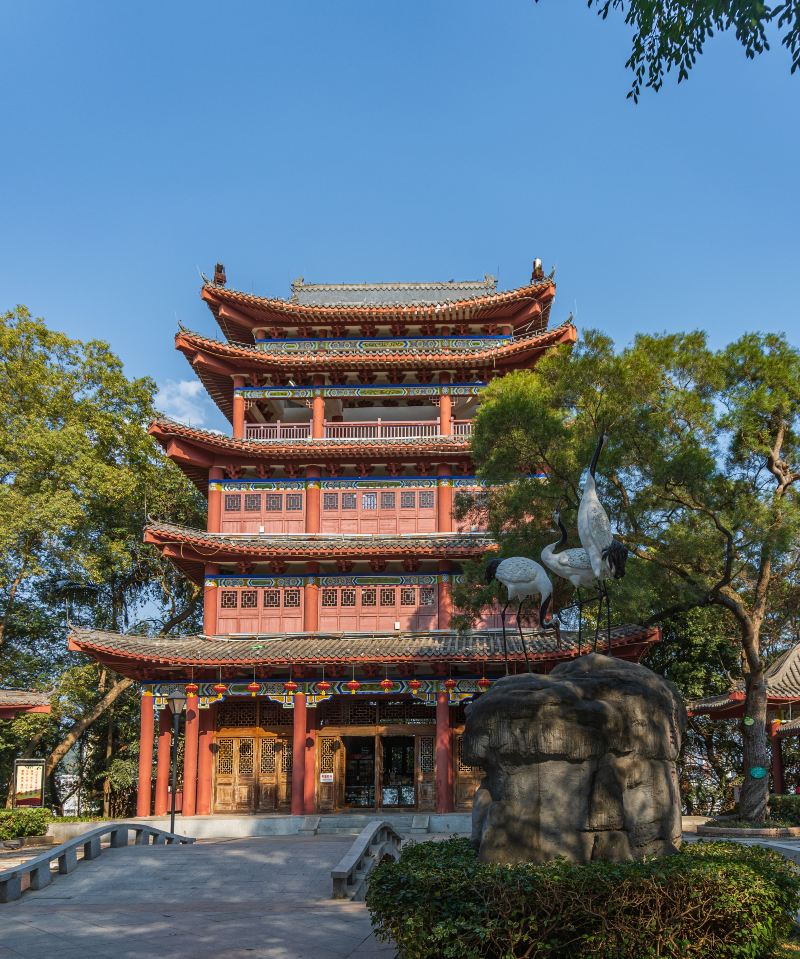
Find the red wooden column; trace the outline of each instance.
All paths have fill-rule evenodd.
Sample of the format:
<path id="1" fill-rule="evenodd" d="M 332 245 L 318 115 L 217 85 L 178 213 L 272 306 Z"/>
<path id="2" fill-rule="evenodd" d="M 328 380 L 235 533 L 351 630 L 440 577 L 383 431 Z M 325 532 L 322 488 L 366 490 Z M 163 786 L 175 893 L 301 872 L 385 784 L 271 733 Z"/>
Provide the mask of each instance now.
<path id="1" fill-rule="evenodd" d="M 780 740 L 778 736 L 778 731 L 780 727 L 780 720 L 774 719 L 770 724 L 769 731 L 771 750 L 771 767 L 773 786 L 773 792 L 777 794 L 783 794 L 785 791 L 784 767 Z"/>
<path id="2" fill-rule="evenodd" d="M 318 708 L 308 709 L 306 704 L 307 719 L 306 726 L 304 783 L 304 811 L 306 815 L 316 814 L 316 748 Z"/>
<path id="3" fill-rule="evenodd" d="M 452 812 L 454 808 L 453 785 L 453 770 L 452 733 L 450 725 L 449 700 L 447 691 L 443 690 L 437 693 L 436 710 L 436 742 L 435 765 L 436 793 L 436 813 L 443 813 Z"/>
<path id="4" fill-rule="evenodd" d="M 446 578 L 439 581 L 438 586 L 438 629 L 449 629 L 451 625 L 452 611 L 452 590 L 451 563 L 448 561 L 440 561 L 439 566 L 439 573 L 444 575 Z"/>
<path id="5" fill-rule="evenodd" d="M 320 533 L 320 489 L 321 469 L 316 466 L 306 466 L 305 503 L 305 532 L 310 533 Z"/>
<path id="6" fill-rule="evenodd" d="M 199 727 L 199 706 L 197 693 L 187 693 L 185 720 L 184 769 L 183 786 L 183 801 L 182 812 L 183 816 L 193 816 L 196 812 Z"/>
<path id="7" fill-rule="evenodd" d="M 137 816 L 149 816 L 151 811 L 151 786 L 154 734 L 154 702 L 152 692 L 148 689 L 144 689 L 141 696 L 140 715 L 140 733 L 138 779 L 137 800 Z"/>
<path id="8" fill-rule="evenodd" d="M 207 584 L 204 586 L 203 599 L 203 631 L 206 636 L 214 636 L 217 632 L 218 608 L 218 589 L 214 586 Z M 205 569 L 205 573 L 206 577 L 219 575 L 219 567 L 213 564 L 206 564 Z"/>
<path id="9" fill-rule="evenodd" d="M 442 394 L 439 399 L 440 435 L 451 435 L 452 403 L 451 396 Z M 450 382 L 450 375 L 447 373 L 441 373 L 439 377 L 440 384 L 445 384 Z"/>
<path id="10" fill-rule="evenodd" d="M 220 468 L 216 467 L 212 467 L 209 471 L 208 509 L 207 520 L 207 532 L 221 532 L 222 492 L 220 485 L 224 477 L 224 471 Z"/>
<path id="11" fill-rule="evenodd" d="M 168 792 L 170 776 L 170 755 L 171 745 L 172 715 L 168 707 L 159 710 L 159 726 L 154 814 L 158 816 L 166 815 L 169 807 L 169 799 Z"/>
<path id="12" fill-rule="evenodd" d="M 216 704 L 207 709 L 200 711 L 198 771 L 196 811 L 197 815 L 210 815 L 212 803 L 212 785 L 214 728 L 215 724 Z"/>
<path id="13" fill-rule="evenodd" d="M 325 404 L 325 400 L 323 396 L 312 396 L 312 430 L 311 434 L 312 438 L 323 438 L 324 434 Z M 313 375 L 313 386 L 318 387 L 324 385 L 324 377 L 319 374 Z"/>
<path id="14" fill-rule="evenodd" d="M 437 470 L 436 532 L 451 532 L 453 528 L 453 490 L 449 464 L 438 464 Z"/>
<path id="15" fill-rule="evenodd" d="M 245 397 L 235 391 L 245 385 L 245 378 L 242 376 L 233 376 L 233 383 L 234 390 L 233 399 L 233 437 L 237 439 L 243 439 L 245 435 Z"/>
<path id="16" fill-rule="evenodd" d="M 317 583 L 306 580 L 304 584 L 303 601 L 304 599 L 303 620 L 303 628 L 304 632 L 314 632 L 318 630 L 319 618 L 319 611 L 318 607 L 319 597 L 319 591 Z M 306 563 L 306 574 L 316 577 L 319 572 L 319 563 Z"/>
<path id="17" fill-rule="evenodd" d="M 306 731 L 307 715 L 305 693 L 296 693 L 294 697 L 293 730 L 293 754 L 292 777 L 291 815 L 303 815 L 305 804 L 304 796 L 306 737 Z"/>

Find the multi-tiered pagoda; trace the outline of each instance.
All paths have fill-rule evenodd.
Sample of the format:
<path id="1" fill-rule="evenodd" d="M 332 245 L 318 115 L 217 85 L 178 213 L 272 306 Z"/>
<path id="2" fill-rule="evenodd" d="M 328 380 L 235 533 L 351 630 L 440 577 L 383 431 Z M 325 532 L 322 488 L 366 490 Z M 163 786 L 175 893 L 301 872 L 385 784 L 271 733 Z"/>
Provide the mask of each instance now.
<path id="1" fill-rule="evenodd" d="M 209 498 L 207 530 L 194 530 L 159 521 L 148 526 L 145 537 L 204 590 L 204 635 L 170 640 L 77 630 L 70 643 L 143 685 L 138 814 L 151 812 L 154 708 L 159 717 L 154 813 L 167 811 L 170 720 L 165 700 L 176 686 L 188 692 L 182 796 L 184 814 L 402 808 L 445 812 L 469 806 L 478 772 L 463 763 L 460 750 L 465 704 L 505 671 L 497 614 L 460 635 L 452 627 L 452 587 L 466 559 L 479 558 L 495 547 L 486 534 L 453 519 L 454 491 L 478 491 L 468 442 L 481 391 L 496 375 L 533 366 L 542 353 L 577 336 L 570 322 L 547 330 L 556 286 L 536 262 L 528 285 L 500 293 L 492 276 L 476 282 L 321 285 L 295 281 L 288 301 L 229 290 L 222 266 L 200 291 L 225 339 L 220 341 L 182 330 L 175 341 L 232 427 L 232 437 L 159 418 L 150 430 L 169 456 Z M 531 630 L 527 645 L 537 669 L 546 670 L 579 651 L 547 630 Z M 636 659 L 658 635 L 656 630 L 620 629 L 614 643 L 616 654 Z M 524 660 L 520 645 L 511 642 L 512 668 Z"/>

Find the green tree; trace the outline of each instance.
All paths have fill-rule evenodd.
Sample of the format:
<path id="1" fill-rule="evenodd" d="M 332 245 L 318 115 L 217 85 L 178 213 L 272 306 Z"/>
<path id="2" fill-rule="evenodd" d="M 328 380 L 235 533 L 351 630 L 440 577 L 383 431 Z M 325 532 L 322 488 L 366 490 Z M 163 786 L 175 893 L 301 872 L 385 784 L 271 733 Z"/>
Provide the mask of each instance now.
<path id="1" fill-rule="evenodd" d="M 746 818 L 762 819 L 768 803 L 768 779 L 758 777 L 768 766 L 763 636 L 776 616 L 788 582 L 796 582 L 800 520 L 797 487 L 800 476 L 800 355 L 782 336 L 749 334 L 720 352 L 710 350 L 702 333 L 637 337 L 633 345 L 617 353 L 608 337 L 590 331 L 572 352 L 564 348 L 543 359 L 535 372 L 519 371 L 492 383 L 484 394 L 471 444 L 481 477 L 491 482 L 512 481 L 489 498 L 486 508 L 491 530 L 502 540 L 504 552 L 524 550 L 535 556 L 545 540 L 540 521 L 561 501 L 573 525 L 580 494 L 579 480 L 601 430 L 611 433 L 599 467 L 602 497 L 632 555 L 627 578 L 613 587 L 617 616 L 630 620 L 661 621 L 698 607 L 711 606 L 725 614 L 725 629 L 738 638 L 747 697 L 745 713 L 756 721 L 742 728 L 744 778 L 739 809 Z M 456 598 L 471 611 L 487 595 L 464 591 Z M 548 481 L 518 479 L 545 468 Z"/>
<path id="2" fill-rule="evenodd" d="M 709 38 L 716 34 L 732 29 L 748 57 L 753 58 L 769 49 L 768 31 L 773 24 L 781 34 L 781 42 L 790 52 L 792 73 L 800 67 L 800 0 L 785 0 L 772 4 L 757 0 L 588 0 L 588 7 L 594 7 L 604 20 L 613 10 L 624 14 L 625 22 L 633 28 L 632 49 L 626 66 L 633 74 L 632 86 L 628 96 L 637 102 L 643 86 L 658 91 L 663 84 L 666 73 L 676 70 L 679 82 L 686 79 Z"/>
<path id="3" fill-rule="evenodd" d="M 54 717 L 16 726 L 27 739 L 19 744 L 27 754 L 47 750 L 49 774 L 98 719 L 114 709 L 121 709 L 132 682 L 66 651 L 66 621 L 103 628 L 141 632 L 184 630 L 196 626 L 201 592 L 141 539 L 147 512 L 188 526 L 202 523 L 203 499 L 146 433 L 154 414 L 155 383 L 147 378 L 129 379 L 107 344 L 98 341 L 80 342 L 52 330 L 21 307 L 0 317 L 0 681 L 9 684 L 54 689 Z M 14 732 L 6 730 L 6 756 Z M 95 743 L 87 755 L 99 756 Z"/>

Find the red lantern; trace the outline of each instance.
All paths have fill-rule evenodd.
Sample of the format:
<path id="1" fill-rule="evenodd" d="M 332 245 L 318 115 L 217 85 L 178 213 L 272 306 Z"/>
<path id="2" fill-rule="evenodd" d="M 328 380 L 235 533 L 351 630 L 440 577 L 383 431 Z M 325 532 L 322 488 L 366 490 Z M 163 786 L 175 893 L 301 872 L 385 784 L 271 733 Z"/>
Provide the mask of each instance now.
<path id="1" fill-rule="evenodd" d="M 199 691 L 199 687 L 195 682 L 191 682 L 185 685 L 185 692 L 187 697 L 196 696 Z"/>
<path id="2" fill-rule="evenodd" d="M 317 683 L 317 690 L 322 693 L 325 693 L 331 689 L 331 684 L 324 679 Z"/>
<path id="3" fill-rule="evenodd" d="M 346 688 L 354 695 L 360 687 L 361 683 L 354 678 L 346 683 Z"/>
<path id="4" fill-rule="evenodd" d="M 451 677 L 444 681 L 444 686 L 446 690 L 454 690 L 457 686 L 457 681 Z"/>
<path id="5" fill-rule="evenodd" d="M 485 692 L 491 685 L 491 680 L 484 676 L 477 681 L 477 684 L 481 692 Z"/>
<path id="6" fill-rule="evenodd" d="M 291 679 L 284 683 L 284 688 L 287 693 L 291 695 L 295 693 L 298 689 L 298 685 Z"/>
<path id="7" fill-rule="evenodd" d="M 394 687 L 394 682 L 386 676 L 379 684 L 381 688 L 384 692 L 390 692 Z"/>
<path id="8" fill-rule="evenodd" d="M 408 688 L 412 691 L 412 693 L 417 691 L 421 688 L 422 684 L 420 680 L 416 679 L 410 679 L 407 684 Z"/>
<path id="9" fill-rule="evenodd" d="M 221 682 L 219 682 L 213 686 L 214 691 L 219 695 L 223 695 L 227 690 L 227 685 Z"/>
<path id="10" fill-rule="evenodd" d="M 260 684 L 254 680 L 247 685 L 247 689 L 251 694 L 251 696 L 255 696 L 260 690 Z"/>

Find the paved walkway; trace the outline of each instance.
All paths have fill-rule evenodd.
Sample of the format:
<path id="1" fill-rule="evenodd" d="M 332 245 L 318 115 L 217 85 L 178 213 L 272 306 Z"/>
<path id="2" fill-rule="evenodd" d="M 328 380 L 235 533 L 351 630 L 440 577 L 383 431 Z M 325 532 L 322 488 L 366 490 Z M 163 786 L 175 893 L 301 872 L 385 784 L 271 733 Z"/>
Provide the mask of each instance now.
<path id="1" fill-rule="evenodd" d="M 25 893 L 19 901 L 0 906 L 0 959 L 248 959 L 394 959 L 395 948 L 375 942 L 364 904 L 330 900 L 330 870 L 350 847 L 353 837 L 291 837 L 199 842 L 190 846 L 130 847 L 104 852 L 98 860 L 80 863 L 72 875 L 56 878 L 45 890 Z"/>

